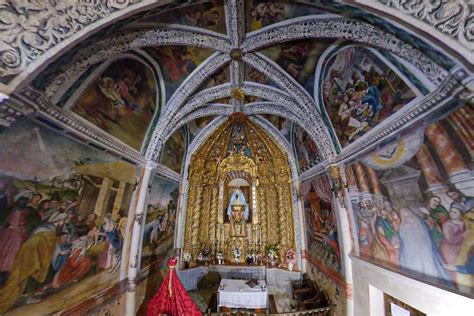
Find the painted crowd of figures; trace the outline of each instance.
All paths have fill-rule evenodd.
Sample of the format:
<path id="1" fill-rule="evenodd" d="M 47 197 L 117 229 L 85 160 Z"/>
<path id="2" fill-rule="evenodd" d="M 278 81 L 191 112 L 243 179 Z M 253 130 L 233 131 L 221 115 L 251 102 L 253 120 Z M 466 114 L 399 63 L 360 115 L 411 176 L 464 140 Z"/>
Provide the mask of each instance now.
<path id="1" fill-rule="evenodd" d="M 79 213 L 79 202 L 77 198 L 56 193 L 35 192 L 8 187 L 8 183 L 4 178 L 0 183 L 0 303 L 0 313 L 4 313 L 21 298 L 28 304 L 36 303 L 46 296 L 89 275 L 104 271 L 115 272 L 120 264 L 121 252 L 126 226 L 126 213 L 122 210 L 115 217 L 110 213 L 106 213 L 100 218 L 94 213 Z M 9 196 L 9 192 L 17 192 L 13 197 Z M 73 196 L 79 196 L 79 192 L 74 192 Z"/>
<path id="2" fill-rule="evenodd" d="M 388 199 L 382 202 L 368 199 L 359 202 L 357 208 L 358 228 L 358 235 L 361 255 L 404 269 L 409 272 L 430 277 L 435 281 L 450 286 L 456 283 L 459 289 L 469 291 L 472 284 L 471 277 L 474 272 L 474 254 L 470 253 L 474 242 L 474 197 L 466 196 L 458 190 L 452 189 L 446 193 L 451 200 L 451 205 L 443 205 L 440 196 L 431 196 L 425 207 L 421 207 L 416 210 L 409 207 L 394 208 Z"/>
<path id="3" fill-rule="evenodd" d="M 392 70 L 370 51 L 366 49 L 356 49 L 352 47 L 343 50 L 334 56 L 324 78 L 323 97 L 326 110 L 335 129 L 337 135 L 342 145 L 347 145 L 371 129 L 384 119 L 412 100 L 415 96 L 408 86 Z"/>

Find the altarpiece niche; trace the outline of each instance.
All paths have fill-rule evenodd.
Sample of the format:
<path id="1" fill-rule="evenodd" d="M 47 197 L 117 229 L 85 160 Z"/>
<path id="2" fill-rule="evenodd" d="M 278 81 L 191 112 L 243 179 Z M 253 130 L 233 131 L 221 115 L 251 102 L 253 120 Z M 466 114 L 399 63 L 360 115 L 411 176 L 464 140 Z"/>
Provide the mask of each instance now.
<path id="1" fill-rule="evenodd" d="M 209 262 L 215 262 L 216 256 L 228 264 L 242 264 L 249 263 L 248 258 L 264 257 L 267 246 L 276 245 L 282 259 L 288 249 L 295 248 L 295 236 L 291 190 L 291 174 L 287 156 L 277 145 L 265 131 L 250 121 L 242 114 L 233 114 L 230 119 L 217 129 L 192 157 L 189 172 L 189 185 L 186 215 L 184 252 L 191 255 L 191 265 L 202 263 L 197 260 L 199 254 L 206 253 Z"/>

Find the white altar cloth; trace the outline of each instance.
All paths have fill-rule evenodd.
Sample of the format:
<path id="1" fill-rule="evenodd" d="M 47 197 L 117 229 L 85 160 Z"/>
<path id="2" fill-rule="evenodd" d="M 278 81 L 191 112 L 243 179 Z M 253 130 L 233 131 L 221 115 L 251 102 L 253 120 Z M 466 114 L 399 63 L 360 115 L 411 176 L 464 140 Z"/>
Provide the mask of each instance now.
<path id="1" fill-rule="evenodd" d="M 268 301 L 268 291 L 266 288 L 266 284 L 264 280 L 259 280 L 259 284 L 252 288 L 245 284 L 246 280 L 242 280 L 222 279 L 219 287 L 218 304 L 219 307 L 224 306 L 232 308 L 245 308 L 249 309 L 262 308 L 266 308 Z M 265 286 L 265 291 L 262 291 L 262 285 Z"/>

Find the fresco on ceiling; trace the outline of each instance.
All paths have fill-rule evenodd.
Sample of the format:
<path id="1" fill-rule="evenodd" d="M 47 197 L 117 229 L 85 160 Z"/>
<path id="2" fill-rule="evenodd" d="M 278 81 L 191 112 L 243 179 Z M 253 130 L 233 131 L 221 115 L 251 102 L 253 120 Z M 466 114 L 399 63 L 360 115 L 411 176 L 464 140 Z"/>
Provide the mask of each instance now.
<path id="1" fill-rule="evenodd" d="M 249 81 L 264 84 L 269 84 L 270 81 L 269 78 L 254 68 L 251 67 L 247 65 L 245 65 L 244 75 L 245 81 Z"/>
<path id="2" fill-rule="evenodd" d="M 141 260 L 141 268 L 145 267 L 150 263 L 162 259 L 171 253 L 173 249 L 173 239 L 176 221 L 176 213 L 179 194 L 179 184 L 170 180 L 155 175 L 152 179 L 150 192 L 147 199 L 147 209 L 146 220 L 143 232 Z"/>
<path id="3" fill-rule="evenodd" d="M 327 40 L 320 40 L 316 41 L 308 40 L 303 41 L 295 41 L 273 46 L 262 50 L 261 53 L 262 53 L 274 61 L 288 73 L 292 77 L 298 81 L 312 96 L 314 91 L 315 71 L 318 60 L 323 53 L 335 41 Z"/>
<path id="4" fill-rule="evenodd" d="M 333 196 L 330 183 L 328 177 L 324 175 L 307 180 L 302 183 L 302 188 L 304 208 L 304 212 L 306 219 L 306 233 L 308 245 L 308 255 L 313 263 L 325 272 L 330 277 L 338 277 L 341 272 L 341 256 L 338 237 L 338 232 L 336 218 L 333 205 Z"/>
<path id="5" fill-rule="evenodd" d="M 416 98 L 415 92 L 393 70 L 371 51 L 365 48 L 357 47 L 350 47 L 342 50 L 327 61 L 322 82 L 322 102 L 342 146 L 350 144 L 366 133 L 387 117 L 394 113 Z"/>
<path id="6" fill-rule="evenodd" d="M 205 88 L 203 89 L 210 88 L 224 84 L 229 82 L 230 74 L 229 67 L 222 67 L 217 70 L 203 86 Z M 216 104 L 218 102 L 212 101 Z"/>
<path id="7" fill-rule="evenodd" d="M 161 156 L 160 163 L 165 166 L 178 173 L 181 173 L 182 166 L 187 148 L 187 138 L 185 129 L 181 128 L 170 136 L 170 137 L 166 142 Z"/>
<path id="8" fill-rule="evenodd" d="M 298 161 L 298 165 L 300 172 L 307 170 L 314 166 L 318 164 L 321 160 L 317 146 L 313 139 L 307 134 L 305 130 L 298 125 L 294 124 L 292 135 L 292 139 L 293 147 L 295 152 L 295 156 Z"/>
<path id="9" fill-rule="evenodd" d="M 226 34 L 226 27 L 223 1 L 209 1 L 207 2 L 187 5 L 186 7 L 173 10 L 168 10 L 153 16 L 143 21 L 146 22 L 157 23 L 180 24 L 207 29 L 219 33 Z"/>
<path id="10" fill-rule="evenodd" d="M 187 123 L 187 127 L 189 132 L 190 140 L 190 142 L 195 138 L 197 134 L 207 126 L 210 122 L 216 118 L 216 116 L 208 116 L 200 118 Z"/>
<path id="11" fill-rule="evenodd" d="M 181 46 L 164 46 L 160 47 L 155 47 L 143 48 L 159 65 L 163 76 L 166 94 L 166 99 L 168 100 L 192 71 L 198 66 L 207 58 L 212 54 L 212 51 L 200 48 Z"/>
<path id="12" fill-rule="evenodd" d="M 294 3 L 290 3 L 290 1 L 280 1 L 251 0 L 245 1 L 246 13 L 246 31 L 249 32 L 255 31 L 269 25 L 296 17 L 311 15 L 316 15 L 325 13 L 325 12 L 311 6 Z"/>
<path id="13" fill-rule="evenodd" d="M 281 133 L 288 141 L 289 142 L 291 142 L 291 136 L 290 138 L 291 132 L 291 126 L 292 122 L 288 119 L 276 115 L 272 115 L 267 114 L 263 115 L 262 116 L 278 129 Z"/>
<path id="14" fill-rule="evenodd" d="M 108 133 L 134 148 L 139 150 L 153 117 L 161 110 L 157 107 L 157 87 L 152 71 L 142 63 L 134 59 L 126 58 L 114 62 L 104 71 L 90 82 L 72 107 L 71 110 Z"/>
<path id="15" fill-rule="evenodd" d="M 393 143 L 384 149 L 363 158 L 361 163 L 352 164 L 350 171 L 356 180 L 351 185 L 361 193 L 359 198 L 353 198 L 353 206 L 357 221 L 357 230 L 361 257 L 384 264 L 418 278 L 453 288 L 465 293 L 474 293 L 474 179 L 472 165 L 474 154 L 474 138 L 472 134 L 472 117 L 474 113 L 472 107 L 466 106 L 451 114 L 446 118 L 429 124 L 397 142 Z"/>
<path id="16" fill-rule="evenodd" d="M 54 293 L 56 308 L 60 310 L 72 304 L 66 297 L 84 298 L 85 293 L 96 292 L 118 281 L 127 217 L 136 176 L 136 168 L 105 153 L 77 143 L 23 117 L 0 134 L 0 313 L 15 310 L 20 314 L 29 314 L 21 308 L 29 308 L 30 304 L 47 304 Z"/>

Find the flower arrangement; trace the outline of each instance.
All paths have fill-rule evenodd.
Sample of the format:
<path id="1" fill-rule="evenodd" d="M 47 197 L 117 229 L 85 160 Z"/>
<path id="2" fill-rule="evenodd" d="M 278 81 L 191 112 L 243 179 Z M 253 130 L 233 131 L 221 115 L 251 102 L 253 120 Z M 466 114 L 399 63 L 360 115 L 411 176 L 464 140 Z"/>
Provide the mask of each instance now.
<path id="1" fill-rule="evenodd" d="M 279 257 L 278 256 L 278 245 L 276 244 L 271 244 L 267 246 L 265 248 L 267 256 L 270 262 L 274 263 Z"/>
<path id="2" fill-rule="evenodd" d="M 207 247 L 205 247 L 198 253 L 197 260 L 198 262 L 202 264 L 202 263 L 206 263 L 206 265 L 209 257 L 210 251 L 211 250 Z"/>
<path id="3" fill-rule="evenodd" d="M 190 253 L 186 251 L 183 254 L 183 259 L 185 263 L 189 263 L 192 259 L 192 257 L 191 253 Z"/>

